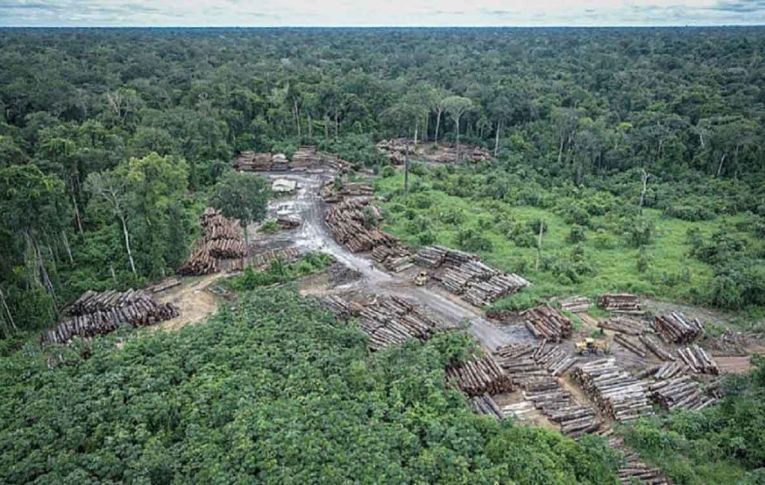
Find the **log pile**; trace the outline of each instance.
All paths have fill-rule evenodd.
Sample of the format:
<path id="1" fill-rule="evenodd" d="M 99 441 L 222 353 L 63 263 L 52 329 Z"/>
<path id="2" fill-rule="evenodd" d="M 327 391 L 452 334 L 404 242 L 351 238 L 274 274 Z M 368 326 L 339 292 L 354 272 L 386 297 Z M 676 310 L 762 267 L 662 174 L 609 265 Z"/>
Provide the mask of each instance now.
<path id="1" fill-rule="evenodd" d="M 597 303 L 599 308 L 616 313 L 623 313 L 628 314 L 641 315 L 644 313 L 641 308 L 639 297 L 635 295 L 624 293 L 618 294 L 604 294 L 599 296 Z"/>
<path id="2" fill-rule="evenodd" d="M 180 285 L 181 284 L 181 280 L 177 278 L 169 278 L 165 280 L 146 288 L 146 290 L 152 293 L 159 293 Z"/>
<path id="3" fill-rule="evenodd" d="M 326 220 L 334 238 L 354 253 L 371 251 L 373 258 L 391 271 L 399 272 L 412 267 L 412 260 L 410 251 L 404 247 L 398 239 L 376 227 L 367 228 L 365 212 L 371 211 L 375 214 L 375 218 L 379 220 L 380 214 L 376 207 L 372 205 L 369 199 L 347 199 L 329 208 L 327 213 Z"/>
<path id="4" fill-rule="evenodd" d="M 274 262 L 278 260 L 284 263 L 289 263 L 298 260 L 301 256 L 300 250 L 294 247 L 286 247 L 288 248 L 275 249 L 263 251 L 244 258 L 244 267 L 243 266 L 242 258 L 225 260 L 218 260 L 218 266 L 220 271 L 233 272 L 242 271 L 246 267 L 251 267 L 257 270 L 262 271 L 269 269 Z"/>
<path id="5" fill-rule="evenodd" d="M 345 182 L 339 185 L 332 179 L 324 184 L 320 190 L 320 195 L 325 202 L 331 203 L 335 203 L 350 197 L 372 197 L 374 194 L 374 188 L 371 184 L 363 183 L 357 183 Z"/>
<path id="6" fill-rule="evenodd" d="M 699 383 L 687 375 L 680 375 L 680 376 L 658 381 L 649 386 L 650 395 L 652 400 L 664 408 L 670 410 L 680 409 L 699 410 L 713 404 L 718 400 L 714 397 L 706 396 Z"/>
<path id="7" fill-rule="evenodd" d="M 427 268 L 441 270 L 433 274 L 433 279 L 440 282 L 442 286 L 452 293 L 459 295 L 466 301 L 475 306 L 485 306 L 502 297 L 512 294 L 529 285 L 529 282 L 520 276 L 499 271 L 481 262 L 477 256 L 460 251 L 450 249 L 440 246 L 428 246 L 420 249 L 414 259 L 419 264 Z"/>
<path id="8" fill-rule="evenodd" d="M 65 314 L 70 317 L 60 322 L 55 328 L 45 331 L 41 336 L 41 342 L 46 343 L 66 344 L 74 337 L 81 337 L 86 338 L 109 333 L 124 325 L 135 327 L 150 325 L 176 317 L 179 313 L 177 307 L 169 303 L 165 304 L 157 302 L 151 294 L 142 290 L 135 291 L 131 289 L 125 292 L 108 291 L 99 293 L 91 291 L 85 293 L 66 309 Z"/>
<path id="9" fill-rule="evenodd" d="M 380 350 L 390 345 L 403 343 L 411 339 L 417 339 L 421 341 L 426 341 L 431 337 L 438 327 L 438 323 L 420 308 L 401 298 L 393 296 L 379 298 L 374 302 L 363 307 L 358 314 L 361 329 L 369 336 L 369 346 L 371 350 Z"/>
<path id="10" fill-rule="evenodd" d="M 525 319 L 525 324 L 529 331 L 538 339 L 544 339 L 548 341 L 560 342 L 561 340 L 570 336 L 572 332 L 572 321 L 567 317 L 557 310 L 551 307 L 545 305 L 527 310 L 520 314 Z"/>
<path id="11" fill-rule="evenodd" d="M 640 357 L 645 358 L 646 356 L 646 351 L 641 340 L 633 337 L 630 337 L 621 333 L 617 333 L 614 337 L 614 341 L 619 344 L 623 347 L 632 352 Z"/>
<path id="12" fill-rule="evenodd" d="M 665 315 L 656 316 L 655 322 L 656 330 L 666 342 L 671 343 L 685 344 L 693 342 L 703 334 L 703 324 L 696 318 L 692 319 L 686 318 L 684 314 L 680 312 L 672 312 Z"/>
<path id="13" fill-rule="evenodd" d="M 562 375 L 575 364 L 577 363 L 579 359 L 564 352 L 560 346 L 554 345 L 548 345 L 543 343 L 535 352 L 532 357 L 537 363 L 553 376 L 557 377 Z"/>
<path id="14" fill-rule="evenodd" d="M 624 454 L 624 462 L 620 467 L 618 471 L 618 476 L 620 483 L 625 484 L 669 485 L 673 483 L 667 479 L 659 468 L 651 467 L 642 461 L 637 453 L 631 450 L 626 448 L 621 438 L 613 437 L 609 439 L 609 445 L 614 449 L 620 449 Z"/>
<path id="15" fill-rule="evenodd" d="M 393 246 L 381 245 L 374 248 L 371 253 L 372 258 L 383 265 L 388 270 L 398 273 L 410 268 L 414 266 L 411 254 L 407 249 L 400 245 Z"/>
<path id="16" fill-rule="evenodd" d="M 575 368 L 572 374 L 573 378 L 593 400 L 606 415 L 620 422 L 627 422 L 652 413 L 646 391 L 645 384 L 617 366 L 614 358 L 586 362 Z"/>
<path id="17" fill-rule="evenodd" d="M 587 311 L 592 307 L 592 302 L 589 298 L 581 296 L 574 296 L 563 300 L 560 302 L 562 310 L 567 311 L 574 313 L 582 313 Z"/>
<path id="18" fill-rule="evenodd" d="M 563 433 L 574 437 L 597 430 L 602 423 L 594 409 L 576 403 L 571 393 L 562 387 L 560 383 L 554 376 L 560 376 L 578 360 L 566 354 L 560 347 L 543 342 L 536 346 L 529 344 L 511 344 L 498 348 L 494 354 L 499 364 L 524 391 L 524 398 L 529 401 L 544 415 L 550 420 L 559 424 Z"/>
<path id="19" fill-rule="evenodd" d="M 447 382 L 455 384 L 465 393 L 469 396 L 479 396 L 486 393 L 494 395 L 512 391 L 513 389 L 511 378 L 506 374 L 501 369 L 491 356 L 486 356 L 482 358 L 477 358 L 447 369 L 446 374 Z"/>
<path id="20" fill-rule="evenodd" d="M 203 235 L 195 244 L 188 259 L 178 270 L 179 274 L 188 276 L 209 274 L 221 271 L 221 260 L 245 257 L 248 250 L 243 239 L 239 221 L 226 218 L 215 209 L 208 207 L 201 216 L 201 224 L 203 231 Z"/>
<path id="21" fill-rule="evenodd" d="M 634 319 L 621 316 L 617 316 L 598 323 L 598 327 L 616 332 L 634 336 L 642 335 L 647 329 L 645 325 L 641 321 Z"/>
<path id="22" fill-rule="evenodd" d="M 674 361 L 675 357 L 667 350 L 663 347 L 661 343 L 654 337 L 646 334 L 639 336 L 640 340 L 645 346 L 649 350 L 662 360 L 667 361 Z"/>
<path id="23" fill-rule="evenodd" d="M 652 377 L 657 380 L 663 380 L 672 378 L 681 375 L 686 374 L 687 368 L 685 365 L 679 362 L 665 362 L 665 363 L 648 368 L 636 375 L 637 379 L 645 379 L 649 377 Z"/>
<path id="24" fill-rule="evenodd" d="M 504 419 L 504 415 L 503 411 L 489 394 L 485 393 L 481 395 L 471 398 L 471 407 L 479 414 L 488 415 L 500 420 Z"/>
<path id="25" fill-rule="evenodd" d="M 513 376 L 515 381 L 524 383 L 531 382 L 540 377 L 551 375 L 556 377 L 562 375 L 578 361 L 577 357 L 572 357 L 556 345 L 551 345 L 543 342 L 536 346 L 529 344 L 511 344 L 502 346 L 495 350 L 494 354 L 500 366 Z"/>
<path id="26" fill-rule="evenodd" d="M 717 375 L 719 374 L 719 367 L 710 354 L 707 353 L 704 349 L 697 345 L 693 345 L 685 348 L 680 348 L 676 351 L 682 360 L 693 372 Z"/>
<path id="27" fill-rule="evenodd" d="M 407 156 L 411 159 L 435 163 L 454 163 L 460 160 L 465 160 L 475 163 L 493 160 L 490 152 L 482 148 L 474 146 L 460 145 L 459 150 L 456 146 L 442 143 L 438 145 L 430 143 L 422 143 L 415 145 L 412 140 L 400 138 L 380 141 L 377 145 L 378 150 L 389 158 L 392 164 L 403 165 Z"/>
<path id="28" fill-rule="evenodd" d="M 283 230 L 288 230 L 293 229 L 298 227 L 302 224 L 302 220 L 297 216 L 279 216 L 276 220 L 277 225 Z"/>
<path id="29" fill-rule="evenodd" d="M 339 171 L 345 170 L 349 164 L 336 156 L 322 152 L 317 151 L 316 147 L 310 146 L 301 146 L 293 155 L 291 161 L 283 154 L 261 153 L 250 151 L 241 152 L 236 158 L 233 165 L 236 170 L 249 172 L 266 171 L 277 172 L 282 171 L 305 171 L 315 169 L 329 169 Z"/>
<path id="30" fill-rule="evenodd" d="M 362 306 L 350 301 L 335 295 L 328 295 L 322 299 L 323 304 L 339 319 L 346 320 L 354 316 L 357 316 L 364 307 Z"/>

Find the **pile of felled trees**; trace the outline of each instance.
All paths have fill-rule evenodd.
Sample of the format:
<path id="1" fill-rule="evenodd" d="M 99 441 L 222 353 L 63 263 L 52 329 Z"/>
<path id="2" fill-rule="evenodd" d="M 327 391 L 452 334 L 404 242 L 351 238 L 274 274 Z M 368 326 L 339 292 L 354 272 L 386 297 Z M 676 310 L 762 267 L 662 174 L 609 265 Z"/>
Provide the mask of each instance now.
<path id="1" fill-rule="evenodd" d="M 543 339 L 550 341 L 559 342 L 563 339 L 569 337 L 572 332 L 572 321 L 567 317 L 557 310 L 551 307 L 544 305 L 524 311 L 521 315 L 525 319 L 525 324 L 528 329 L 536 338 Z"/>
<path id="2" fill-rule="evenodd" d="M 241 258 L 247 255 L 247 248 L 243 238 L 239 221 L 226 218 L 215 209 L 207 207 L 201 218 L 201 224 L 203 231 L 203 236 L 196 242 L 191 254 L 185 263 L 179 268 L 178 273 L 182 275 L 200 275 L 213 273 L 221 270 L 220 264 L 221 260 Z"/>
<path id="3" fill-rule="evenodd" d="M 625 293 L 620 293 L 618 294 L 604 294 L 599 296 L 597 302 L 598 306 L 602 309 L 616 313 L 621 313 L 641 315 L 644 313 L 641 307 L 639 296 Z"/>
<path id="4" fill-rule="evenodd" d="M 501 369 L 491 356 L 486 356 L 482 358 L 477 358 L 449 368 L 446 371 L 447 382 L 455 384 L 465 393 L 469 396 L 480 396 L 486 393 L 493 395 L 512 391 L 513 389 L 511 378 L 506 374 Z"/>
<path id="5" fill-rule="evenodd" d="M 397 272 L 402 271 L 412 266 L 410 252 L 397 238 L 379 229 L 377 224 L 381 217 L 379 209 L 372 204 L 369 198 L 354 198 L 344 200 L 332 206 L 327 212 L 325 219 L 336 241 L 345 246 L 352 252 L 372 252 L 372 257 L 389 270 Z"/>
<path id="6" fill-rule="evenodd" d="M 493 268 L 480 261 L 478 256 L 468 253 L 439 246 L 428 246 L 420 249 L 415 257 L 415 262 L 423 267 L 438 270 L 432 274 L 434 280 L 439 281 L 442 286 L 450 292 L 460 296 L 469 303 L 475 306 L 485 306 L 502 297 L 512 294 L 531 284 L 519 275 L 506 273 Z"/>
<path id="7" fill-rule="evenodd" d="M 584 390 L 606 415 L 620 422 L 627 422 L 652 413 L 645 384 L 617 366 L 616 361 L 612 358 L 584 363 L 573 370 L 572 377 Z"/>
<path id="8" fill-rule="evenodd" d="M 672 312 L 666 315 L 660 315 L 656 317 L 655 322 L 656 330 L 666 342 L 682 344 L 692 342 L 698 338 L 703 334 L 703 325 L 698 318 L 691 319 L 687 318 L 683 313 L 677 312 Z"/>
<path id="9" fill-rule="evenodd" d="M 171 304 L 163 304 L 156 301 L 151 293 L 141 290 L 131 290 L 124 292 L 117 292 L 112 290 L 104 292 L 87 291 L 66 309 L 64 313 L 69 317 L 60 322 L 55 328 L 45 331 L 41 336 L 41 342 L 46 343 L 66 344 L 76 337 L 86 338 L 109 333 L 124 325 L 135 327 L 150 325 L 176 317 L 179 313 L 177 307 Z"/>
<path id="10" fill-rule="evenodd" d="M 337 296 L 328 296 L 323 299 L 325 306 L 339 318 L 346 319 L 357 316 L 360 328 L 369 336 L 369 348 L 374 351 L 380 350 L 391 345 L 401 344 L 413 339 L 425 341 L 431 338 L 438 328 L 438 322 L 422 308 L 402 298 L 394 296 L 379 297 L 370 303 L 363 305 L 349 301 Z"/>

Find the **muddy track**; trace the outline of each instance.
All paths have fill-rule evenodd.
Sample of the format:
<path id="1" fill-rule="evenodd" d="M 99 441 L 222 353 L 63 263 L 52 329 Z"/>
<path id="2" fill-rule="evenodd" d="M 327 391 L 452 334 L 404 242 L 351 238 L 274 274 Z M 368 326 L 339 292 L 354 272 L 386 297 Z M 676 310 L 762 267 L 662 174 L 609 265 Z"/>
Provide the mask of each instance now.
<path id="1" fill-rule="evenodd" d="M 270 178 L 289 178 L 298 182 L 298 192 L 292 197 L 273 201 L 269 206 L 269 217 L 288 214 L 298 215 L 304 221 L 299 229 L 268 238 L 268 245 L 294 245 L 305 251 L 321 251 L 332 255 L 336 260 L 360 274 L 360 279 L 346 286 L 348 290 L 362 290 L 373 295 L 394 295 L 409 299 L 424 307 L 440 318 L 446 327 L 455 327 L 463 324 L 490 351 L 502 345 L 530 339 L 530 335 L 522 327 L 500 327 L 484 318 L 482 311 L 465 303 L 446 292 L 434 288 L 414 286 L 407 277 L 382 270 L 366 255 L 352 253 L 334 240 L 324 220 L 327 205 L 318 194 L 322 183 L 330 178 L 331 174 L 325 172 L 313 174 L 264 174 Z"/>

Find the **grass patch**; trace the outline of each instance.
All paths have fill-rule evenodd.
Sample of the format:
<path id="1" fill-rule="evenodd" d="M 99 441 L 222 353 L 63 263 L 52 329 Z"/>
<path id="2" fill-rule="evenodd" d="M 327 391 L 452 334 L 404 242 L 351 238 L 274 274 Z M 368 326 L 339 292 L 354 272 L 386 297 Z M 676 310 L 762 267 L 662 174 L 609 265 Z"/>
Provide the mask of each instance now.
<path id="1" fill-rule="evenodd" d="M 402 194 L 403 179 L 400 173 L 377 181 L 377 192 L 383 196 L 386 217 L 384 228 L 414 247 L 437 243 L 478 253 L 484 261 L 503 270 L 520 274 L 532 282 L 533 286 L 522 293 L 496 302 L 497 308 L 522 309 L 549 298 L 583 295 L 593 298 L 604 292 L 623 291 L 693 303 L 699 301 L 699 295 L 706 294 L 714 273 L 711 266 L 689 256 L 688 230 L 694 228 L 704 237 L 746 220 L 744 214 L 703 221 L 691 222 L 665 216 L 660 210 L 646 209 L 643 217 L 653 229 L 649 244 L 644 246 L 641 266 L 641 250 L 631 245 L 625 231 L 630 222 L 622 215 L 606 211 L 601 215 L 591 216 L 585 229 L 561 215 L 566 209 L 546 208 L 515 204 L 487 197 L 467 197 L 451 195 L 437 188 L 439 182 L 431 171 L 419 176 L 412 176 L 410 194 Z M 540 250 L 538 246 L 538 228 L 541 223 L 544 228 Z"/>
<path id="2" fill-rule="evenodd" d="M 303 256 L 297 261 L 290 263 L 286 263 L 278 259 L 273 261 L 268 269 L 261 271 L 254 270 L 250 267 L 246 268 L 242 275 L 228 280 L 227 284 L 236 291 L 252 290 L 256 288 L 289 282 L 323 271 L 331 265 L 333 261 L 332 257 L 324 253 L 312 252 Z"/>

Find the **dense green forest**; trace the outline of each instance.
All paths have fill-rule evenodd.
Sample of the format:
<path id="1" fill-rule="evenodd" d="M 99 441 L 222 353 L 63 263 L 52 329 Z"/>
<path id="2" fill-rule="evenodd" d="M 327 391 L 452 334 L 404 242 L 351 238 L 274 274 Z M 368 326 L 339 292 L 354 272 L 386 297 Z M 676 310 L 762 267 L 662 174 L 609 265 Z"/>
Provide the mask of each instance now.
<path id="1" fill-rule="evenodd" d="M 444 367 L 478 350 L 459 331 L 369 354 L 365 335 L 352 323 L 338 322 L 315 303 L 289 288 L 270 288 L 328 268 L 331 258 L 313 252 L 292 263 L 276 262 L 264 271 L 249 270 L 225 283 L 238 299 L 204 323 L 175 332 L 123 331 L 64 347 L 44 348 L 34 342 L 39 330 L 54 322 L 65 305 L 86 289 L 139 287 L 175 272 L 199 233 L 198 216 L 211 201 L 246 212 L 234 216 L 256 221 L 263 213 L 268 186 L 259 178 L 240 183 L 230 169 L 232 158 L 243 149 L 291 153 L 309 143 L 374 172 L 385 228 L 413 246 L 438 243 L 478 253 L 491 265 L 526 276 L 534 286 L 496 303 L 495 310 L 524 308 L 560 296 L 620 290 L 732 312 L 746 328 L 761 331 L 765 305 L 765 28 L 567 29 L 6 29 L 0 30 L 0 483 L 435 483 L 616 484 L 617 454 L 591 435 L 576 442 L 552 431 L 474 415 L 462 394 L 444 385 Z M 750 375 L 724 379 L 727 395 L 720 404 L 696 413 L 671 413 L 616 429 L 630 445 L 679 484 L 763 483 L 765 365 L 760 358 Z M 480 146 L 495 154 L 492 163 L 434 166 L 412 159 L 407 171 L 389 165 L 374 143 L 392 137 Z M 241 193 L 259 193 L 258 208 L 236 206 Z"/>
<path id="2" fill-rule="evenodd" d="M 183 257 L 205 195 L 240 149 L 292 151 L 301 143 L 315 143 L 361 165 L 378 167 L 382 160 L 372 143 L 384 137 L 404 136 L 453 141 L 460 132 L 462 140 L 495 150 L 499 161 L 496 168 L 476 174 L 464 171 L 454 186 L 437 188 L 451 197 L 499 200 L 501 206 L 522 205 L 550 209 L 572 225 L 572 241 L 598 231 L 601 217 L 614 209 L 624 217 L 604 229 L 604 245 L 617 225 L 629 226 L 636 249 L 651 243 L 652 215 L 707 223 L 691 235 L 694 253 L 690 276 L 669 271 L 652 279 L 691 280 L 693 287 L 671 290 L 670 295 L 730 308 L 762 305 L 763 272 L 761 240 L 765 226 L 763 123 L 765 99 L 765 30 L 758 28 L 704 29 L 388 29 L 36 30 L 14 29 L 0 31 L 0 301 L 2 334 L 49 325 L 61 306 L 84 289 L 134 285 L 170 273 Z M 572 279 L 590 277 L 580 263 L 561 261 L 544 265 L 551 273 L 568 272 Z M 686 237 L 681 224 L 669 229 L 676 240 Z M 511 235 L 520 246 L 531 244 L 527 234 Z M 646 192 L 640 197 L 643 169 L 648 176 Z M 650 267 L 649 249 L 641 266 Z"/>
<path id="3" fill-rule="evenodd" d="M 591 437 L 577 443 L 550 430 L 517 426 L 473 414 L 461 393 L 444 387 L 444 365 L 475 350 L 472 341 L 457 333 L 444 334 L 424 346 L 417 343 L 369 355 L 364 332 L 337 321 L 315 303 L 289 290 L 263 290 L 243 295 L 237 308 L 224 310 L 205 324 L 188 327 L 177 333 L 163 332 L 129 338 L 116 350 L 112 336 L 94 341 L 86 361 L 77 347 L 63 350 L 67 364 L 52 370 L 44 366 L 44 353 L 35 350 L 0 359 L 0 482 L 54 484 L 119 483 L 213 483 L 334 484 L 349 483 L 540 484 L 615 484 L 615 457 L 601 441 Z"/>

